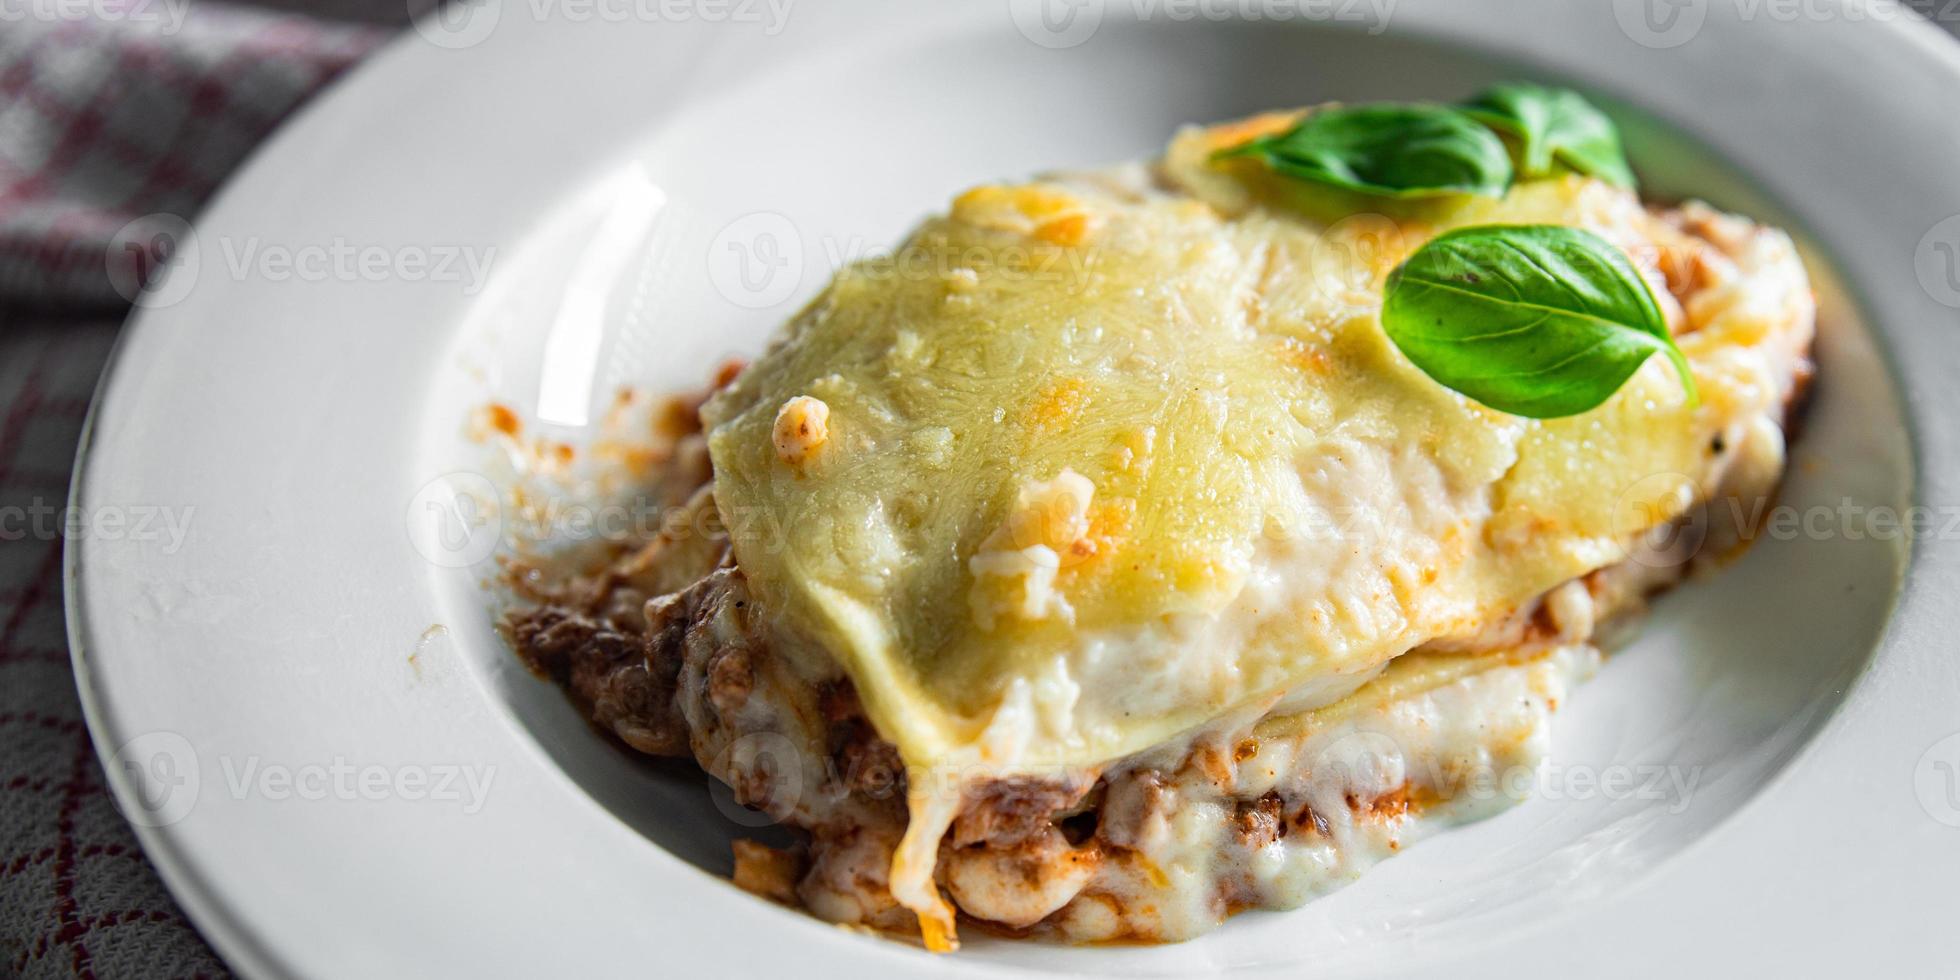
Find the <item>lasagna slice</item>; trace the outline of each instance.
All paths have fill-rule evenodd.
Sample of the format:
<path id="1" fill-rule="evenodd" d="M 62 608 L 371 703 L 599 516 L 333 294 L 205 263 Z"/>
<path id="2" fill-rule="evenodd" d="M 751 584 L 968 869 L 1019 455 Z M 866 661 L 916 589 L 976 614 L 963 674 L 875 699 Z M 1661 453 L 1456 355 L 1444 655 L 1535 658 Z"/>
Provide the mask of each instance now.
<path id="1" fill-rule="evenodd" d="M 844 269 L 755 362 L 680 410 L 664 487 L 715 534 L 665 533 L 576 578 L 518 577 L 536 604 L 509 619 L 521 655 L 563 684 L 593 722 L 640 752 L 691 757 L 747 803 L 801 833 L 794 850 L 737 845 L 736 882 L 828 920 L 920 935 L 933 950 L 953 949 L 958 925 L 1073 941 L 1186 939 L 1249 907 L 1291 907 L 1346 881 L 1432 827 L 1485 815 L 1530 789 L 1490 775 L 1530 770 L 1545 753 L 1547 717 L 1601 657 L 1594 637 L 1690 570 L 1748 538 L 1716 500 L 1770 495 L 1783 469 L 1788 416 L 1806 382 L 1814 310 L 1803 267 L 1786 236 L 1700 205 L 1647 207 L 1629 190 L 1570 172 L 1515 183 L 1502 197 L 1451 196 L 1371 213 L 1311 214 L 1221 149 L 1288 125 L 1290 114 L 1181 133 L 1158 162 L 967 191 L 890 256 Z M 1664 357 L 1651 359 L 1598 408 L 1567 418 L 1532 420 L 1496 411 L 1438 384 L 1400 355 L 1379 321 L 1384 277 L 1414 250 L 1453 227 L 1548 223 L 1587 230 L 1622 251 L 1650 285 L 1700 394 L 1691 398 Z"/>

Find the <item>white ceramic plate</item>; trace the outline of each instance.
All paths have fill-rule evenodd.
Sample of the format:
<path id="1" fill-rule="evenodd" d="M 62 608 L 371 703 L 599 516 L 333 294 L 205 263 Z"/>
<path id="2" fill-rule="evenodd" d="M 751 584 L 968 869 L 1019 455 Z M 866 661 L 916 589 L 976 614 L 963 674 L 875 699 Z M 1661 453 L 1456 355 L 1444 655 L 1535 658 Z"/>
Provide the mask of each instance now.
<path id="1" fill-rule="evenodd" d="M 751 350 L 843 260 L 885 243 L 967 183 L 1150 153 L 1178 124 L 1328 98 L 1457 98 L 1488 79 L 1525 74 L 1577 83 L 1616 102 L 1651 190 L 1704 197 L 1791 227 L 1805 239 L 1825 304 L 1818 397 L 1782 503 L 1808 525 L 1759 545 L 1737 568 L 1665 599 L 1643 636 L 1560 714 L 1550 790 L 1502 817 L 1420 844 L 1345 891 L 1296 912 L 1244 915 L 1203 940 L 1161 948 L 1062 948 L 985 940 L 930 965 L 958 976 L 1021 970 L 1123 974 L 1513 974 L 1520 966 L 1625 975 L 1950 969 L 1952 881 L 1960 872 L 1959 595 L 1960 413 L 1960 218 L 1960 123 L 1944 98 L 1960 81 L 1952 42 L 1889 8 L 1685 3 L 1308 5 L 1347 24 L 1252 22 L 1177 3 L 919 5 L 914 3 L 557 6 L 495 1 L 406 37 L 283 130 L 199 222 L 170 276 L 131 324 L 99 399 L 75 491 L 85 515 L 125 514 L 70 549 L 71 619 L 78 677 L 116 790 L 172 888 L 229 962 L 254 975 L 863 975 L 927 965 L 924 952 L 826 926 L 740 893 L 720 879 L 734 812 L 691 775 L 638 763 L 594 737 L 553 689 L 518 670 L 490 627 L 481 536 L 443 537 L 448 508 L 485 478 L 485 448 L 463 437 L 469 409 L 496 397 L 573 443 L 615 386 L 696 384 L 715 356 Z M 1934 527 L 1908 541 L 1873 536 L 1870 514 L 1934 507 Z M 1573 774 L 1619 767 L 1635 782 L 1588 789 Z M 188 519 L 180 540 L 157 517 Z"/>

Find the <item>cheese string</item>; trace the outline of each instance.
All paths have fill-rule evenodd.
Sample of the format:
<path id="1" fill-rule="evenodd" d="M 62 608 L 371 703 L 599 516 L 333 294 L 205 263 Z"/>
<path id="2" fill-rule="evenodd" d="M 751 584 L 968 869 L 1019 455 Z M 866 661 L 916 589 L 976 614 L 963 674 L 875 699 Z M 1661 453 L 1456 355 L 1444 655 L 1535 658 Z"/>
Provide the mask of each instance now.
<path id="1" fill-rule="evenodd" d="M 909 786 L 907 797 L 909 816 L 907 829 L 895 853 L 889 873 L 890 891 L 897 901 L 918 916 L 923 942 L 931 952 L 949 952 L 958 949 L 954 912 L 933 881 L 939 844 L 957 815 L 963 795 L 963 787 L 959 778 L 943 779 L 921 780 L 928 785 Z"/>

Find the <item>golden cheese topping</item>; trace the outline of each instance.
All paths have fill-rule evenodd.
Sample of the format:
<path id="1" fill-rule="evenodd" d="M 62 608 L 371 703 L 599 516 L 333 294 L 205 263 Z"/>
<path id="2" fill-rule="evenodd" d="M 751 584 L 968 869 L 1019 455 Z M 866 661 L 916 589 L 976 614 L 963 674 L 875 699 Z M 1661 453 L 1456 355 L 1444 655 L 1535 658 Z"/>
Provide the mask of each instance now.
<path id="1" fill-rule="evenodd" d="M 1310 215 L 1274 195 L 1251 163 L 1212 164 L 1210 151 L 1288 121 L 1281 115 L 1179 136 L 1149 188 L 1101 176 L 977 188 L 918 230 L 898 254 L 917 260 L 847 267 L 789 326 L 779 342 L 706 405 L 717 502 L 734 534 L 737 562 L 782 629 L 826 649 L 852 677 L 873 721 L 912 766 L 1093 767 L 1163 741 L 1228 711 L 1334 675 L 1357 675 L 1433 638 L 1467 635 L 1563 582 L 1624 557 L 1627 542 L 1700 498 L 1721 462 L 1710 441 L 1778 414 L 1811 328 L 1810 292 L 1788 239 L 1768 232 L 1708 268 L 1717 282 L 1684 311 L 1663 290 L 1662 272 L 1688 238 L 1625 191 L 1575 175 L 1520 184 L 1503 200 L 1453 199 L 1384 214 Z M 1692 409 L 1664 359 L 1654 358 L 1606 404 L 1579 417 L 1539 422 L 1489 410 L 1437 384 L 1410 364 L 1384 335 L 1378 316 L 1385 275 L 1425 240 L 1453 226 L 1549 222 L 1586 228 L 1623 247 L 1657 285 L 1703 397 Z"/>

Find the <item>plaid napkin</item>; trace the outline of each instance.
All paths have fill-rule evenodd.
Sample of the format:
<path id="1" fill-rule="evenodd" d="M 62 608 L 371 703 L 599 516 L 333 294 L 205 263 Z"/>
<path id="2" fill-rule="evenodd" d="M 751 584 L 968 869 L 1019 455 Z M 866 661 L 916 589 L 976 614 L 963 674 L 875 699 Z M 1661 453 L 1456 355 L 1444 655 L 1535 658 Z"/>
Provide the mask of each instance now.
<path id="1" fill-rule="evenodd" d="M 258 141 L 297 105 L 392 34 L 376 20 L 404 21 L 409 11 L 397 2 L 365 24 L 227 5 L 210 0 L 21 0 L 0 19 L 0 977 L 210 977 L 226 973 L 160 884 L 106 791 L 101 769 L 81 717 L 69 664 L 61 601 L 62 510 L 80 424 L 125 307 L 154 256 L 126 246 L 134 229 L 163 215 L 194 221 L 199 206 Z"/>
<path id="2" fill-rule="evenodd" d="M 252 146 L 308 95 L 371 50 L 385 36 L 375 28 L 307 19 L 187 0 L 89 0 L 97 16 L 82 19 L 14 21 L 0 27 L 0 294 L 8 300 L 70 309 L 120 310 L 129 300 L 131 250 L 109 248 L 117 235 L 140 217 L 163 214 L 188 219 Z M 28 0 L 23 7 L 52 13 L 74 7 Z"/>

